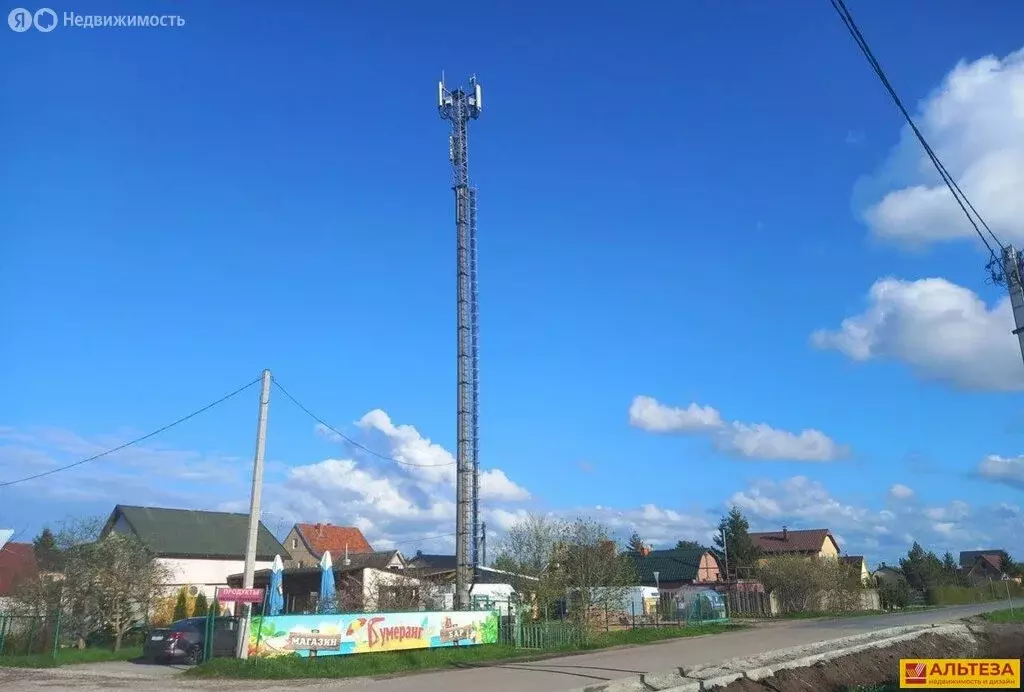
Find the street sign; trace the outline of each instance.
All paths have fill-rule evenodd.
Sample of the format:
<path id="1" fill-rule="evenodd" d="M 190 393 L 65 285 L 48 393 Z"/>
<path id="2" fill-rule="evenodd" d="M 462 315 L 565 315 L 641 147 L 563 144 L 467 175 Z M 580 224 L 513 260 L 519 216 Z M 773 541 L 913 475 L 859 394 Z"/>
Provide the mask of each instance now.
<path id="1" fill-rule="evenodd" d="M 260 588 L 253 588 L 249 589 L 241 588 L 218 588 L 216 592 L 216 597 L 219 603 L 262 603 L 264 596 L 264 590 Z"/>

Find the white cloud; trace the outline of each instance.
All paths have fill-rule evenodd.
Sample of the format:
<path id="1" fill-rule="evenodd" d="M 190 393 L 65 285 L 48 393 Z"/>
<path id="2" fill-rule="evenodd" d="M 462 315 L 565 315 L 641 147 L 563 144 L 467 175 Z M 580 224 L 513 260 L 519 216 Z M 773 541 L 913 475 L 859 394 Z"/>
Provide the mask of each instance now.
<path id="1" fill-rule="evenodd" d="M 735 422 L 719 436 L 719 446 L 726 450 L 750 459 L 808 461 L 832 461 L 845 455 L 848 451 L 822 432 L 814 429 L 806 429 L 797 434 L 781 430 L 777 430 L 764 423 L 750 425 Z"/>
<path id="2" fill-rule="evenodd" d="M 1024 456 L 1010 457 L 1004 457 L 997 455 L 990 455 L 981 461 L 976 470 L 978 475 L 986 479 L 1020 489 L 1024 489 Z"/>
<path id="3" fill-rule="evenodd" d="M 1024 368 L 1017 339 L 1011 333 L 1014 323 L 1008 300 L 1003 299 L 990 309 L 973 291 L 940 278 L 910 281 L 887 278 L 876 282 L 869 291 L 867 310 L 857 315 L 844 319 L 837 330 L 817 330 L 810 339 L 817 348 L 838 350 L 853 360 L 889 359 L 904 362 L 921 378 L 947 382 L 963 389 L 1009 391 L 1024 389 Z"/>
<path id="4" fill-rule="evenodd" d="M 710 435 L 719 449 L 743 458 L 764 460 L 831 461 L 846 455 L 849 450 L 818 430 L 806 429 L 796 433 L 775 429 L 764 423 L 749 424 L 736 421 L 726 424 L 716 408 L 692 403 L 686 408 L 673 407 L 661 403 L 652 397 L 640 395 L 634 398 L 629 410 L 630 425 L 647 431 L 657 433 L 682 433 Z"/>
<path id="5" fill-rule="evenodd" d="M 914 496 L 914 490 L 907 486 L 902 484 L 893 484 L 888 491 L 889 496 L 893 499 L 900 500 L 905 500 Z"/>
<path id="6" fill-rule="evenodd" d="M 723 422 L 719 412 L 714 408 L 691 403 L 687 408 L 669 407 L 649 396 L 641 395 L 635 397 L 629 409 L 630 425 L 650 432 L 665 433 L 692 433 L 721 428 Z"/>
<path id="7" fill-rule="evenodd" d="M 840 549 L 850 554 L 867 554 L 873 564 L 880 560 L 891 560 L 906 552 L 912 542 L 917 539 L 926 548 L 941 554 L 947 550 L 954 553 L 975 546 L 1011 544 L 1024 521 L 1020 508 L 1010 505 L 973 507 L 957 499 L 945 505 L 922 508 L 911 502 L 902 502 L 887 509 L 877 510 L 843 501 L 833 496 L 822 483 L 800 476 L 780 481 L 763 480 L 753 483 L 750 488 L 733 494 L 728 503 L 741 508 L 748 516 L 753 530 L 780 530 L 784 524 L 792 529 L 827 528 L 841 538 Z"/>
<path id="8" fill-rule="evenodd" d="M 992 56 L 958 64 L 944 80 L 940 87 L 922 102 L 915 120 L 951 175 L 995 233 L 1008 242 L 1024 241 L 1024 122 L 1024 51 L 1017 51 L 1002 59 Z M 906 126 L 886 165 L 875 175 L 873 183 L 885 192 L 866 209 L 865 218 L 874 236 L 909 245 L 974 237 L 974 231 L 939 177 L 913 133 Z"/>

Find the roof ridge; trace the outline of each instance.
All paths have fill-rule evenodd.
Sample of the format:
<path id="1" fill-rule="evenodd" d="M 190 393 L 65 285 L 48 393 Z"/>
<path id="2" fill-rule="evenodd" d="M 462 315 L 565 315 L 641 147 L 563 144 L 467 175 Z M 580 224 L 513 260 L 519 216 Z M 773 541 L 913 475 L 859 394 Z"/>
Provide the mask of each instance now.
<path id="1" fill-rule="evenodd" d="M 248 516 L 249 512 L 230 512 L 218 510 L 213 510 L 191 509 L 163 507 L 135 505 L 117 504 L 116 508 L 124 509 L 153 510 L 171 512 L 183 512 L 207 514 L 215 514 L 231 516 Z"/>

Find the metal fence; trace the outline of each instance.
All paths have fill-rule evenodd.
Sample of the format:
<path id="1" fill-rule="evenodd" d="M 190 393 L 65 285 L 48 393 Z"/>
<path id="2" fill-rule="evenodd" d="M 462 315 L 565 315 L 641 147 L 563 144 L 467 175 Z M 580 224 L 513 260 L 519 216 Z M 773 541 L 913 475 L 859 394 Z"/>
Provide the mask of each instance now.
<path id="1" fill-rule="evenodd" d="M 4 656 L 52 654 L 57 651 L 60 634 L 60 612 L 53 615 L 40 616 L 0 613 L 0 657 Z"/>

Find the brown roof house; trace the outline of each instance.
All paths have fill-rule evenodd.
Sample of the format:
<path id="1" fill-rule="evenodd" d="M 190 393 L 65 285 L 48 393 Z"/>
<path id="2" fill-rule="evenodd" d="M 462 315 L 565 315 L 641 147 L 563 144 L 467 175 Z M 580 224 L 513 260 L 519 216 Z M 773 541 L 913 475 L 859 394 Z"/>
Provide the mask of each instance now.
<path id="1" fill-rule="evenodd" d="M 328 523 L 296 523 L 288 534 L 284 542 L 291 559 L 285 563 L 287 568 L 300 568 L 317 566 L 324 552 L 330 551 L 333 561 L 338 562 L 347 554 L 352 555 L 374 553 L 373 549 L 360 530 L 355 527 L 338 526 Z M 405 566 L 403 561 L 401 567 Z"/>
<path id="2" fill-rule="evenodd" d="M 809 557 L 825 557 L 838 558 L 840 554 L 839 544 L 828 529 L 790 530 L 784 526 L 781 532 L 771 532 L 749 533 L 750 538 L 761 554 L 763 560 L 769 557 L 785 555 L 793 555 Z"/>
<path id="3" fill-rule="evenodd" d="M 1005 551 L 998 549 L 964 551 L 960 552 L 960 562 L 961 570 L 965 577 L 973 583 L 977 584 L 993 580 L 1000 580 L 1004 579 L 1003 558 Z"/>

